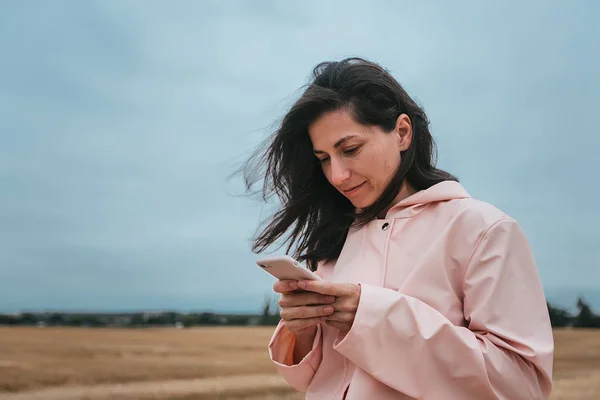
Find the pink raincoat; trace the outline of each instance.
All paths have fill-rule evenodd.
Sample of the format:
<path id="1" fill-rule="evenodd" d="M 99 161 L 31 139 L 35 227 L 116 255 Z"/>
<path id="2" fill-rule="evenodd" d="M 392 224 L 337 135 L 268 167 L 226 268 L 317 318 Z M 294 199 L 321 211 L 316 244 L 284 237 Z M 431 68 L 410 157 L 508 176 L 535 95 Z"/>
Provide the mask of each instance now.
<path id="1" fill-rule="evenodd" d="M 269 344 L 269 354 L 285 380 L 294 388 L 306 393 L 306 399 L 325 400 L 415 399 L 432 400 L 525 400 L 548 399 L 551 389 L 554 343 L 546 302 L 530 245 L 518 224 L 508 216 L 489 204 L 471 198 L 459 183 L 447 181 L 412 195 L 391 208 L 385 219 L 378 219 L 359 229 L 351 229 L 336 265 L 320 264 L 319 271 L 327 281 L 361 284 L 361 297 L 352 328 L 345 333 L 324 323 L 319 326 L 312 350 L 300 363 L 294 365 L 292 356 L 295 336 L 280 321 Z"/>

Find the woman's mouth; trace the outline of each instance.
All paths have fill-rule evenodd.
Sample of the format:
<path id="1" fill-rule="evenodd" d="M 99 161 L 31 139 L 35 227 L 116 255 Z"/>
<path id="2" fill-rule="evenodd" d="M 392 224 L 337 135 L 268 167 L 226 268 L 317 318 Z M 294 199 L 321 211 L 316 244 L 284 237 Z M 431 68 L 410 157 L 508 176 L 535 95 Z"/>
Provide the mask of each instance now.
<path id="1" fill-rule="evenodd" d="M 361 184 L 351 188 L 347 190 L 343 190 L 343 193 L 347 196 L 352 196 L 354 195 L 364 186 L 365 182 L 361 183 Z"/>

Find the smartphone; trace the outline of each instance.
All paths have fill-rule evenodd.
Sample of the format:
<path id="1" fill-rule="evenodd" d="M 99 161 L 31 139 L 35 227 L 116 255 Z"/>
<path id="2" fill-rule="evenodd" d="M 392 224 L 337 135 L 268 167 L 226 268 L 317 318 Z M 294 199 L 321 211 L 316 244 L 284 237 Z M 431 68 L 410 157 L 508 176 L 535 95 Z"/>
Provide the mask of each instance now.
<path id="1" fill-rule="evenodd" d="M 322 280 L 319 276 L 303 266 L 296 260 L 291 257 L 285 255 L 283 256 L 279 256 L 267 257 L 260 259 L 256 262 L 259 267 L 268 273 L 280 280 Z"/>

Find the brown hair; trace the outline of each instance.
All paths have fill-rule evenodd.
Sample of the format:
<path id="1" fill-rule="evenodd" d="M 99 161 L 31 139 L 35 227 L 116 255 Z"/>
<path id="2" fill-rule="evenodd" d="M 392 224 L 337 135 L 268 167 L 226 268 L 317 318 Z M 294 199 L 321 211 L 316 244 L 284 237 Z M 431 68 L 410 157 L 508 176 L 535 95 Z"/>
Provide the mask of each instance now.
<path id="1" fill-rule="evenodd" d="M 252 250 L 257 253 L 264 250 L 280 238 L 292 227 L 291 232 L 284 243 L 288 242 L 288 254 L 295 243 L 294 258 L 307 261 L 310 270 L 315 270 L 319 261 L 333 261 L 337 259 L 342 249 L 350 227 L 354 224 L 361 225 L 372 220 L 385 209 L 397 195 L 404 179 L 416 190 L 422 190 L 445 180 L 457 180 L 454 176 L 435 167 L 435 144 L 428 127 L 429 122 L 425 113 L 390 74 L 378 64 L 359 58 L 349 58 L 341 61 L 320 63 L 313 69 L 313 78 L 301 96 L 286 114 L 276 132 L 247 161 L 243 169 L 246 189 L 249 193 L 257 182 L 262 181 L 262 194 L 265 201 L 273 195 L 278 196 L 281 206 L 267 225 L 254 240 Z M 322 115 L 346 107 L 358 123 L 369 126 L 377 126 L 388 133 L 394 129 L 398 116 L 404 113 L 410 118 L 413 130 L 412 145 L 401 154 L 401 162 L 393 179 L 377 201 L 357 213 L 354 206 L 327 181 L 319 163 L 314 155 L 308 132 L 309 126 Z"/>

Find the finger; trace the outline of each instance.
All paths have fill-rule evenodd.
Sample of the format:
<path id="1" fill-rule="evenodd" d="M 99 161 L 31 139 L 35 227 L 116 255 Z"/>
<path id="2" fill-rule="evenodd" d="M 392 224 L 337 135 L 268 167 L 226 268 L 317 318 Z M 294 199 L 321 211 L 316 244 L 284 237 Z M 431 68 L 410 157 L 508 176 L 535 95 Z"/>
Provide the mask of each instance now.
<path id="1" fill-rule="evenodd" d="M 287 329 L 293 332 L 297 332 L 309 327 L 317 325 L 326 321 L 326 317 L 313 317 L 315 318 L 303 319 L 298 319 L 290 321 L 285 321 L 284 323 Z"/>
<path id="2" fill-rule="evenodd" d="M 323 295 L 318 293 L 308 292 L 304 292 L 300 293 L 293 293 L 283 294 L 279 300 L 278 303 L 280 307 L 292 307 L 304 305 L 311 305 L 332 304 L 337 300 L 334 296 Z"/>
<path id="3" fill-rule="evenodd" d="M 353 302 L 349 301 L 348 297 L 336 297 L 336 299 L 332 305 L 334 308 L 336 312 L 356 312 L 358 307 L 354 306 Z"/>
<path id="4" fill-rule="evenodd" d="M 297 283 L 300 288 L 309 291 L 319 293 L 326 295 L 332 295 L 338 297 L 340 297 L 350 293 L 349 291 L 348 284 L 342 283 L 336 283 L 327 281 L 307 280 L 302 280 Z"/>
<path id="5" fill-rule="evenodd" d="M 352 321 L 354 317 L 355 316 L 351 313 L 349 312 L 337 311 L 332 312 L 327 318 L 328 321 L 344 323 L 348 323 Z"/>
<path id="6" fill-rule="evenodd" d="M 308 306 L 290 307 L 284 308 L 280 311 L 280 315 L 283 320 L 290 321 L 296 319 L 307 319 L 311 318 L 324 316 L 328 316 L 334 312 L 334 308 L 329 305 L 325 306 Z"/>
<path id="7" fill-rule="evenodd" d="M 337 329 L 345 331 L 349 330 L 349 326 L 347 324 L 335 321 L 332 321 L 326 320 L 325 323 L 330 326 Z"/>
<path id="8" fill-rule="evenodd" d="M 317 317 L 324 317 L 328 316 L 334 312 L 333 306 L 300 306 L 298 307 L 283 308 L 280 312 L 280 315 L 282 319 L 289 321 L 296 319 L 305 319 Z"/>
<path id="9" fill-rule="evenodd" d="M 273 290 L 278 293 L 284 294 L 295 290 L 298 289 L 297 281 L 295 280 L 277 280 L 273 285 Z"/>

